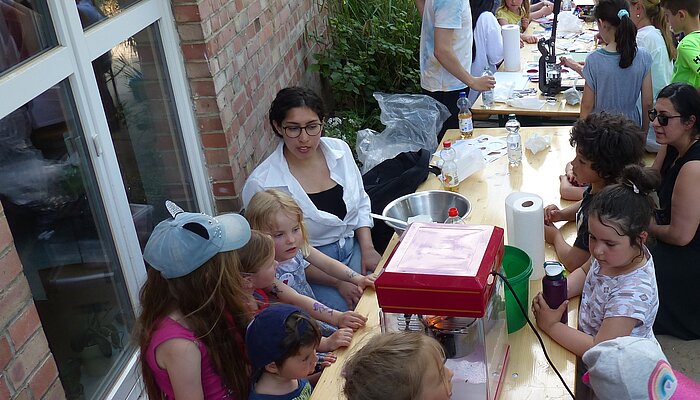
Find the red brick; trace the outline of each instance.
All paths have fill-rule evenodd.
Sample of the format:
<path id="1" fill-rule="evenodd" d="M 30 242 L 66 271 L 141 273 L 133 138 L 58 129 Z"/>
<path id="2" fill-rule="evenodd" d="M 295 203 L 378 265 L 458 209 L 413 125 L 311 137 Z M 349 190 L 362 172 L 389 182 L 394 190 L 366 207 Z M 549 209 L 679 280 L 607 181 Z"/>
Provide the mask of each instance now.
<path id="1" fill-rule="evenodd" d="M 38 313 L 33 303 L 31 301 L 22 313 L 10 326 L 9 331 L 14 347 L 18 349 L 38 330 L 41 325 Z"/>
<path id="2" fill-rule="evenodd" d="M 201 135 L 202 145 L 206 148 L 226 148 L 227 144 L 225 135 L 222 133 L 215 134 L 209 134 Z"/>
<path id="3" fill-rule="evenodd" d="M 207 165 L 211 166 L 216 165 L 225 165 L 230 163 L 230 160 L 227 151 L 222 149 L 215 149 L 211 150 L 204 150 Z"/>
<path id="4" fill-rule="evenodd" d="M 13 400 L 34 400 L 30 393 L 30 391 L 28 388 L 24 388 L 17 394 L 13 398 Z"/>
<path id="5" fill-rule="evenodd" d="M 42 331 L 40 333 L 31 338 L 23 348 L 18 350 L 13 360 L 7 368 L 10 382 L 14 387 L 21 387 L 34 370 L 43 362 L 49 353 L 48 344 L 44 335 Z"/>
<path id="6" fill-rule="evenodd" d="M 9 342 L 7 338 L 3 336 L 4 337 L 0 337 L 0 371 L 4 370 L 6 365 L 9 363 L 12 358 L 12 350 L 10 346 Z M 2 396 L 0 396 L 0 399 L 2 399 Z"/>
<path id="7" fill-rule="evenodd" d="M 31 296 L 28 284 L 24 276 L 19 276 L 14 280 L 3 294 L 0 294 L 0 304 L 2 304 L 2 312 L 0 312 L 0 332 L 5 330 L 8 323 L 16 317 L 30 300 Z"/>
<path id="8" fill-rule="evenodd" d="M 176 22 L 194 22 L 201 21 L 201 18 L 199 8 L 195 5 L 191 5 L 186 4 L 182 5 L 177 5 L 173 6 L 173 12 Z"/>
<path id="9" fill-rule="evenodd" d="M 213 194 L 216 196 L 233 196 L 235 193 L 234 186 L 232 182 L 225 182 L 221 183 L 215 183 L 211 186 L 213 186 Z"/>
<path id="10" fill-rule="evenodd" d="M 0 399 L 10 399 L 10 391 L 4 378 L 1 374 L 0 376 Z"/>
<path id="11" fill-rule="evenodd" d="M 9 251 L 5 255 L 0 257 L 0 293 L 19 275 L 22 270 L 21 262 L 15 249 L 12 246 Z"/>
<path id="12" fill-rule="evenodd" d="M 181 49 L 185 60 L 204 60 L 206 55 L 206 45 L 203 43 L 193 43 L 189 44 L 182 44 Z"/>
<path id="13" fill-rule="evenodd" d="M 58 377 L 58 371 L 56 365 L 52 356 L 49 356 L 43 364 L 30 379 L 29 386 L 35 398 L 39 398 L 43 396 L 57 379 Z"/>
<path id="14" fill-rule="evenodd" d="M 202 97 L 194 99 L 194 108 L 197 113 L 211 113 L 218 112 L 218 107 L 215 98 L 211 97 Z"/>
<path id="15" fill-rule="evenodd" d="M 60 380 L 57 380 L 49 389 L 46 394 L 42 400 L 65 400 L 66 396 L 63 388 L 61 384 Z"/>
<path id="16" fill-rule="evenodd" d="M 197 124 L 201 132 L 216 131 L 222 131 L 223 128 L 220 117 L 216 116 L 217 117 L 197 117 Z"/>
<path id="17" fill-rule="evenodd" d="M 204 35 L 202 27 L 199 23 L 193 23 L 189 24 L 178 24 L 177 28 L 180 38 L 183 42 L 200 41 L 204 41 Z"/>
<path id="18" fill-rule="evenodd" d="M 215 96 L 216 92 L 213 81 L 210 79 L 205 80 L 190 81 L 190 86 L 193 96 Z"/>
<path id="19" fill-rule="evenodd" d="M 215 181 L 230 181 L 233 179 L 233 175 L 232 170 L 230 166 L 221 166 L 219 167 L 212 167 L 208 168 L 208 173 L 211 178 Z"/>
<path id="20" fill-rule="evenodd" d="M 199 78 L 211 78 L 211 73 L 208 64 L 205 62 L 186 62 L 185 67 L 188 78 L 192 79 Z"/>
<path id="21" fill-rule="evenodd" d="M 4 249 L 8 246 L 13 243 L 13 238 L 5 217 L 0 219 L 0 251 Z"/>

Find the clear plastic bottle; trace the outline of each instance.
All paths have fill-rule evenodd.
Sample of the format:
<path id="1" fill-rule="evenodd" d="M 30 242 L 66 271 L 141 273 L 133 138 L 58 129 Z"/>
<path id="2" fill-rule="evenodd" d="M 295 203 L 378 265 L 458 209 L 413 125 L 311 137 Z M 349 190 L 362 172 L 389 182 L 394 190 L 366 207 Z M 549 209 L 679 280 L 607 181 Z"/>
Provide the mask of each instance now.
<path id="1" fill-rule="evenodd" d="M 464 224 L 464 221 L 460 218 L 458 210 L 456 207 L 450 207 L 448 211 L 448 218 L 443 222 L 446 224 Z"/>
<path id="2" fill-rule="evenodd" d="M 466 92 L 460 92 L 458 101 L 457 102 L 457 106 L 459 110 L 458 117 L 459 123 L 460 135 L 461 139 L 471 138 L 473 133 L 473 125 L 472 114 L 470 110 L 471 104 L 469 100 L 466 95 Z"/>
<path id="3" fill-rule="evenodd" d="M 485 91 L 481 92 L 483 107 L 485 108 L 489 108 L 493 105 L 494 101 L 494 93 L 493 89 L 490 89 Z M 491 71 L 488 66 L 486 66 L 481 76 L 493 76 L 493 73 Z"/>
<path id="4" fill-rule="evenodd" d="M 516 166 L 520 164 L 522 160 L 522 154 L 521 137 L 519 132 L 520 124 L 517 120 L 515 114 L 510 114 L 509 119 L 506 124 L 505 127 L 508 133 L 506 138 L 508 159 L 511 166 Z"/>
<path id="5" fill-rule="evenodd" d="M 456 159 L 457 155 L 455 150 L 452 146 L 452 141 L 446 140 L 443 144 L 443 148 L 440 153 L 440 156 L 442 160 L 441 173 L 442 171 L 441 177 L 444 188 L 450 191 L 458 191 L 459 180 L 457 174 L 457 168 Z"/>
<path id="6" fill-rule="evenodd" d="M 573 9 L 573 5 L 571 0 L 562 0 L 561 9 L 563 11 L 570 11 Z"/>

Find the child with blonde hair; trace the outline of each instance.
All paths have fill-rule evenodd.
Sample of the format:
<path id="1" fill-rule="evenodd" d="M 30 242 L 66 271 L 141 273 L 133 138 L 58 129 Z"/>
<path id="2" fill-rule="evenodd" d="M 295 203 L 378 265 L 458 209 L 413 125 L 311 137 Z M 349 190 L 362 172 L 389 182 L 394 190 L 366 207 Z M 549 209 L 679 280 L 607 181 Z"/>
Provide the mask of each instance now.
<path id="1" fill-rule="evenodd" d="M 549 1 L 545 0 L 535 4 L 531 5 L 529 0 L 503 0 L 502 4 L 496 11 L 496 17 L 500 25 L 516 24 L 520 26 L 521 34 L 521 43 L 523 41 L 532 44 L 537 43 L 537 37 L 533 35 L 528 35 L 524 34 L 531 21 L 548 15 L 553 12 L 553 3 Z"/>
<path id="2" fill-rule="evenodd" d="M 276 277 L 280 280 L 300 293 L 312 298 L 334 309 L 342 311 L 348 310 L 358 302 L 365 288 L 374 286 L 374 276 L 364 276 L 359 274 L 340 262 L 328 256 L 309 245 L 303 212 L 295 200 L 288 193 L 275 189 L 268 189 L 257 193 L 251 199 L 245 214 L 253 229 L 259 230 L 271 236 L 274 241 L 274 258 L 277 262 Z"/>
<path id="3" fill-rule="evenodd" d="M 274 257 L 274 242 L 270 236 L 257 230 L 252 230 L 250 241 L 238 251 L 241 262 L 241 274 L 243 278 L 243 286 L 248 306 L 252 313 L 257 314 L 270 305 L 270 299 L 299 307 L 315 319 L 341 328 L 327 338 L 323 338 L 319 347 L 319 351 L 332 351 L 339 347 L 349 345 L 353 335 L 353 331 L 364 326 L 367 318 L 353 311 L 340 312 L 332 309 L 317 301 L 296 291 L 275 277 L 275 270 L 277 263 Z"/>
<path id="4" fill-rule="evenodd" d="M 445 355 L 441 345 L 433 338 L 421 333 L 407 332 L 392 332 L 374 336 L 346 362 L 344 371 L 345 383 L 342 391 L 348 400 L 403 400 L 407 399 L 424 400 L 449 400 L 452 394 L 452 371 L 444 365 Z"/>

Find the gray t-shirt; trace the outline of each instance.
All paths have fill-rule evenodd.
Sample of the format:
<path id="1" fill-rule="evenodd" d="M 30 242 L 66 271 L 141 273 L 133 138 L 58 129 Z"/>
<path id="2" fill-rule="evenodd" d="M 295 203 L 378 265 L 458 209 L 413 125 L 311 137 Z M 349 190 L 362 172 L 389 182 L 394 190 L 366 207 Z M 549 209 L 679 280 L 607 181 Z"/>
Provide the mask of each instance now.
<path id="1" fill-rule="evenodd" d="M 640 126 L 642 125 L 641 115 L 637 107 L 637 102 L 641 95 L 642 84 L 645 76 L 650 72 L 652 64 L 652 57 L 644 48 L 638 48 L 637 53 L 631 65 L 625 69 L 619 68 L 620 54 L 610 52 L 604 49 L 599 49 L 588 56 L 583 69 L 583 75 L 587 84 L 595 93 L 593 112 L 621 113 Z"/>
<path id="2" fill-rule="evenodd" d="M 592 263 L 583 287 L 579 314 L 579 329 L 585 333 L 594 336 L 598 333 L 605 318 L 614 317 L 627 317 L 637 319 L 638 323 L 633 329 L 629 336 L 655 339 L 652 328 L 658 310 L 659 302 L 653 259 L 645 246 L 643 251 L 649 259 L 644 265 L 629 273 L 616 276 L 608 276 L 600 273 L 600 265 L 595 258 Z"/>

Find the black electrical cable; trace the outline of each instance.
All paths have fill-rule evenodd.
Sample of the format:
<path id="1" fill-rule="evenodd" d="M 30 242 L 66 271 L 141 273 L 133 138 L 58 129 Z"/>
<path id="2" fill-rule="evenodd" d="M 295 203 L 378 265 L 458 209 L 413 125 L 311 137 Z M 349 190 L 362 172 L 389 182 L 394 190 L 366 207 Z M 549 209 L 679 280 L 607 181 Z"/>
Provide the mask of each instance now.
<path id="1" fill-rule="evenodd" d="M 528 313 L 518 297 L 515 293 L 510 283 L 504 275 L 497 271 L 493 271 L 489 273 L 492 275 L 499 276 L 504 282 L 508 288 L 518 304 L 521 311 L 525 317 L 528 324 L 536 336 L 539 342 L 544 354 L 547 361 L 558 377 L 564 386 L 571 397 L 571 398 L 575 400 L 574 394 L 568 386 L 564 380 L 560 373 L 554 365 L 549 356 L 547 352 L 541 336 L 528 317 Z"/>

